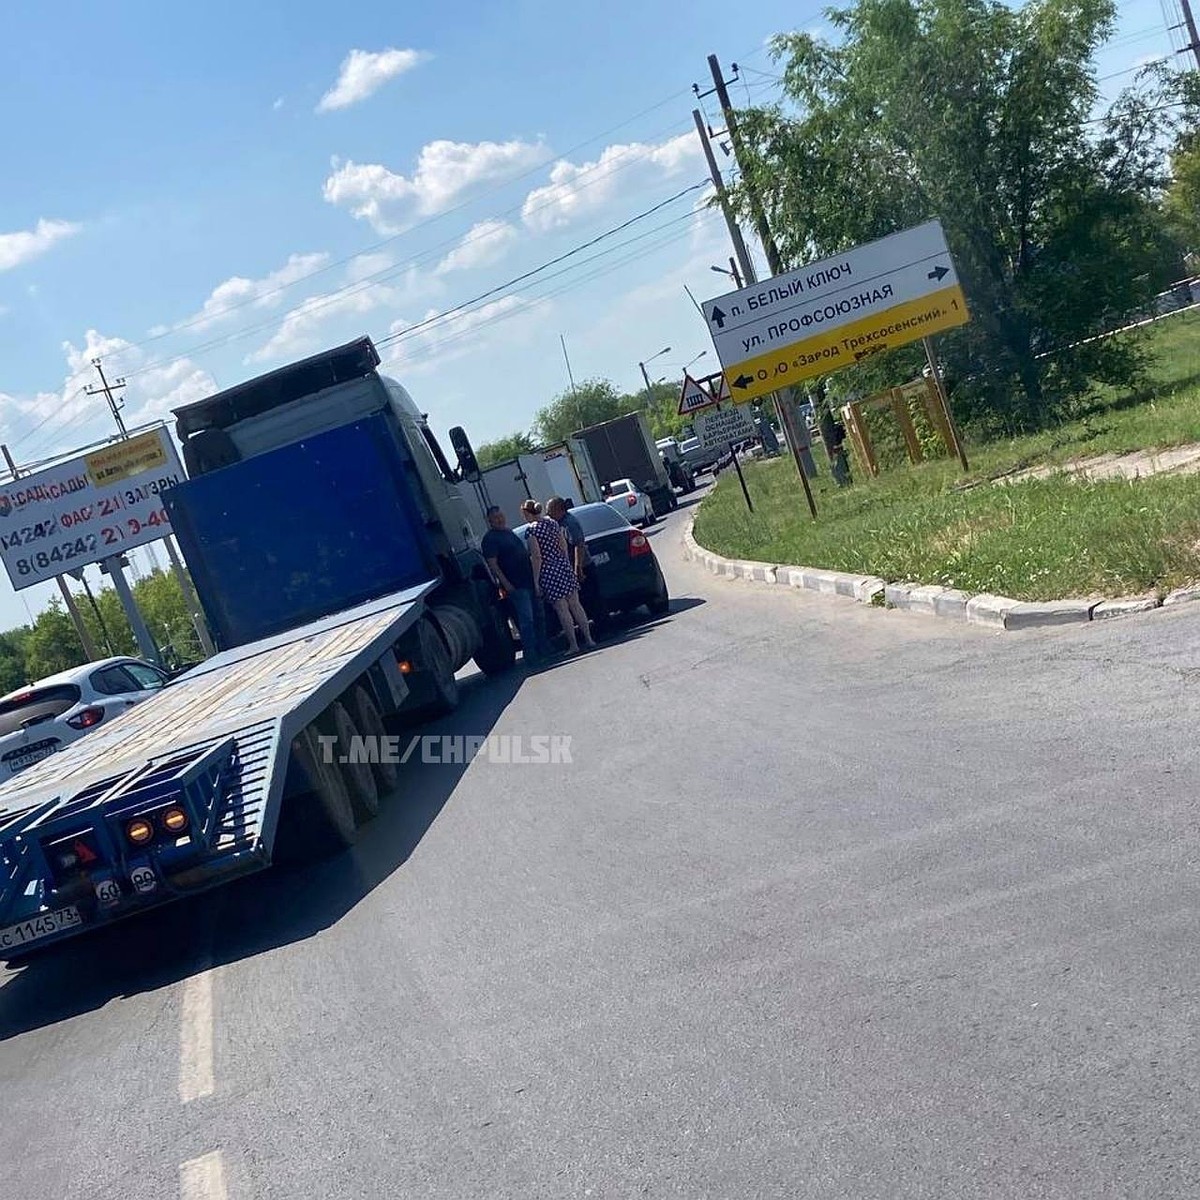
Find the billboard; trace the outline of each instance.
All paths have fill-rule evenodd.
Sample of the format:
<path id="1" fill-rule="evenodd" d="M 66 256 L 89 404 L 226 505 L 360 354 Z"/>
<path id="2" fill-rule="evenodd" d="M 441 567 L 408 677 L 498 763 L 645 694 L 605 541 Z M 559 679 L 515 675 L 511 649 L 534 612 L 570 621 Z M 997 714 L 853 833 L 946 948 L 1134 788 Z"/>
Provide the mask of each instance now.
<path id="1" fill-rule="evenodd" d="M 161 492 L 186 478 L 167 428 L 160 427 L 0 486 L 0 556 L 15 591 L 24 589 L 70 571 L 166 536 L 172 530 L 161 500 Z"/>

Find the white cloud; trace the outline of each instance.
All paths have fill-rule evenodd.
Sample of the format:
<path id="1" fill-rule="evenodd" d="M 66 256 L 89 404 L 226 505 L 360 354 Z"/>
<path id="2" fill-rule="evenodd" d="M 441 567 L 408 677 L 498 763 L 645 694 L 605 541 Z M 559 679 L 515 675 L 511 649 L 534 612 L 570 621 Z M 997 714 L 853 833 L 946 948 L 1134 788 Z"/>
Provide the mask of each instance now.
<path id="1" fill-rule="evenodd" d="M 68 452 L 115 432 L 104 398 L 86 394 L 85 388 L 99 383 L 91 360 L 102 357 L 110 384 L 125 374 L 128 382 L 121 392 L 124 422 L 131 428 L 169 416 L 172 409 L 214 393 L 218 388 L 212 374 L 187 357 L 155 367 L 147 352 L 131 345 L 127 340 L 88 329 L 79 345 L 69 341 L 62 344 L 67 372 L 61 390 L 26 396 L 0 395 L 0 426 L 20 463 Z"/>
<path id="2" fill-rule="evenodd" d="M 104 359 L 109 380 L 125 375 L 129 379 L 122 396 L 125 406 L 124 418 L 127 425 L 133 426 L 168 417 L 173 408 L 205 397 L 219 390 L 215 380 L 208 371 L 186 357 L 155 366 L 147 353 L 119 337 L 107 337 L 89 328 L 80 347 L 70 342 L 63 343 L 69 373 L 62 394 L 64 404 L 81 403 L 81 407 L 97 409 L 102 423 L 108 418 L 107 407 L 95 397 L 72 397 L 79 388 L 95 384 L 97 380 L 92 360 L 98 358 Z"/>
<path id="3" fill-rule="evenodd" d="M 389 328 L 388 335 L 408 334 L 382 350 L 385 369 L 411 372 L 439 368 L 454 359 L 487 350 L 490 338 L 501 338 L 508 347 L 535 329 L 533 318 L 538 318 L 538 329 L 551 310 L 550 300 L 511 294 L 485 304 L 478 308 L 455 313 L 419 329 L 415 327 L 440 316 L 438 309 L 430 309 L 418 322 L 394 321 Z"/>
<path id="4" fill-rule="evenodd" d="M 352 330 L 343 329 L 350 318 L 364 318 L 384 308 L 396 308 L 431 290 L 441 290 L 431 279 L 411 267 L 397 280 L 367 282 L 368 277 L 386 266 L 386 255 L 363 254 L 351 261 L 347 268 L 348 289 L 308 297 L 288 312 L 276 332 L 260 347 L 247 356 L 246 363 L 292 359 L 317 350 L 343 335 L 347 337 L 366 332 L 361 326 Z"/>
<path id="5" fill-rule="evenodd" d="M 521 141 L 465 143 L 439 140 L 426 144 L 419 153 L 416 168 L 411 177 L 395 173 L 383 165 L 332 160 L 333 171 L 324 183 L 323 196 L 328 203 L 348 209 L 357 218 L 367 220 L 378 233 L 391 236 L 410 226 L 415 219 L 444 211 L 465 195 L 485 183 L 509 176 L 538 164 L 545 156 L 544 144 Z"/>
<path id="6" fill-rule="evenodd" d="M 79 223 L 60 220 L 50 220 L 43 218 L 38 221 L 35 229 L 0 234 L 0 271 L 12 269 L 44 254 L 59 241 L 79 233 L 82 227 Z"/>
<path id="7" fill-rule="evenodd" d="M 441 260 L 436 269 L 436 274 L 443 275 L 454 271 L 473 269 L 493 264 L 501 260 L 519 236 L 517 229 L 508 222 L 498 219 L 488 219 L 474 225 L 456 246 Z"/>
<path id="8" fill-rule="evenodd" d="M 285 106 L 285 98 L 281 96 L 275 99 L 272 106 L 273 111 L 279 111 Z"/>
<path id="9" fill-rule="evenodd" d="M 565 160 L 558 161 L 550 171 L 550 183 L 529 192 L 522 209 L 522 217 L 528 227 L 542 233 L 561 228 L 586 217 L 602 212 L 620 195 L 651 182 L 678 176 L 699 163 L 702 151 L 695 133 L 687 133 L 658 144 L 616 144 L 606 147 L 596 161 L 577 165 Z"/>
<path id="10" fill-rule="evenodd" d="M 199 312 L 180 323 L 202 329 L 212 326 L 241 307 L 248 306 L 258 309 L 277 307 L 281 302 L 283 289 L 315 272 L 328 263 L 329 255 L 325 253 L 292 254 L 283 266 L 257 280 L 235 275 L 216 286 L 204 302 Z"/>
<path id="11" fill-rule="evenodd" d="M 338 78 L 333 87 L 324 94 L 316 107 L 316 112 L 323 113 L 345 108 L 365 100 L 392 79 L 412 69 L 429 58 L 428 54 L 416 50 L 390 48 L 376 53 L 353 49 L 342 62 Z"/>

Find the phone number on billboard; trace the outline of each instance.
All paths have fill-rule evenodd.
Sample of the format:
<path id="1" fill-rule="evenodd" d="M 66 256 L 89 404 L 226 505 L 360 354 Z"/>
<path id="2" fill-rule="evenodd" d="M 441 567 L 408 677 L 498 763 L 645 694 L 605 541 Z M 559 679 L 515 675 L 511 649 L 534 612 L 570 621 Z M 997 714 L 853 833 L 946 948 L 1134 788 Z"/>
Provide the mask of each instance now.
<path id="1" fill-rule="evenodd" d="M 125 540 L 139 536 L 148 528 L 169 528 L 168 519 L 165 510 L 156 510 L 144 521 L 137 518 L 131 518 L 121 524 L 103 527 L 99 536 L 90 534 L 64 542 L 26 557 L 19 557 L 12 561 L 18 574 L 23 576 L 38 572 L 45 572 L 57 565 L 64 565 L 88 556 L 94 557 L 102 540 L 104 547 L 117 547 Z M 5 548 L 23 543 L 17 539 L 18 534 L 4 540 Z"/>

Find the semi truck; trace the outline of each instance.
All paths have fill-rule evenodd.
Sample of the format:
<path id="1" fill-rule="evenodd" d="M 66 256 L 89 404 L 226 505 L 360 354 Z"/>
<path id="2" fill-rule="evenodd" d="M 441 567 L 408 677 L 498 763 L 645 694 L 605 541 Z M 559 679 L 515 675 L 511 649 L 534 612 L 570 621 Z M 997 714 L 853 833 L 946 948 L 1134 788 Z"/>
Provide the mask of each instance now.
<path id="1" fill-rule="evenodd" d="M 174 410 L 188 478 L 162 495 L 216 645 L 216 654 L 113 722 L 20 774 L 0 789 L 0 958 L 12 959 L 140 911 L 265 868 L 277 857 L 316 858 L 349 845 L 397 781 L 396 755 L 387 753 L 389 730 L 451 711 L 459 698 L 455 672 L 472 659 L 489 676 L 511 667 L 516 651 L 496 586 L 480 553 L 473 504 L 463 493 L 464 462 L 453 468 L 417 406 L 401 385 L 379 373 L 380 355 L 365 337 Z"/>
<path id="2" fill-rule="evenodd" d="M 567 441 L 577 461 L 583 461 L 600 486 L 622 479 L 630 479 L 651 499 L 656 517 L 663 515 L 679 506 L 674 490 L 643 413 L 633 412 L 577 431 Z"/>

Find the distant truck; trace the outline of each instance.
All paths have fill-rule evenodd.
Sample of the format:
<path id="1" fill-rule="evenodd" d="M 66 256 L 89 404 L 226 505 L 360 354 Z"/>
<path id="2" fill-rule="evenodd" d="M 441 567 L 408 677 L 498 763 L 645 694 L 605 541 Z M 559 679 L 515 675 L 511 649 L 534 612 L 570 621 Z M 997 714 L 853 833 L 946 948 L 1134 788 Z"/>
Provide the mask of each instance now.
<path id="1" fill-rule="evenodd" d="M 543 504 L 552 496 L 561 496 L 573 505 L 601 500 L 599 485 L 591 476 L 587 465 L 577 462 L 567 443 L 559 443 L 494 464 L 482 470 L 474 488 L 475 499 L 481 514 L 491 505 L 500 506 L 511 528 L 525 522 L 520 505 L 531 499 Z"/>
<path id="2" fill-rule="evenodd" d="M 498 591 L 480 552 L 478 518 L 460 480 L 475 471 L 473 455 L 458 444 L 459 469 L 452 467 L 422 414 L 400 384 L 379 374 L 380 356 L 364 337 L 175 410 L 188 480 L 164 492 L 165 505 L 220 652 L 88 737 L 33 765 L 0 788 L 0 958 L 6 959 L 267 867 L 277 855 L 309 859 L 348 845 L 398 779 L 398 761 L 381 736 L 395 725 L 447 713 L 458 703 L 456 671 L 471 659 L 488 675 L 512 666 L 515 649 Z"/>
<path id="3" fill-rule="evenodd" d="M 634 412 L 579 430 L 567 440 L 573 455 L 585 462 L 590 473 L 601 486 L 622 479 L 630 479 L 651 499 L 656 517 L 663 515 L 677 507 L 678 503 L 665 466 L 649 430 L 644 414 Z"/>

